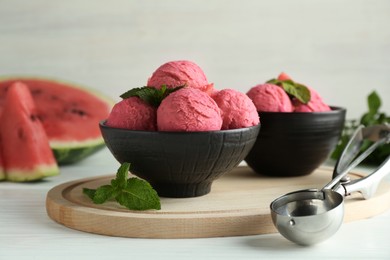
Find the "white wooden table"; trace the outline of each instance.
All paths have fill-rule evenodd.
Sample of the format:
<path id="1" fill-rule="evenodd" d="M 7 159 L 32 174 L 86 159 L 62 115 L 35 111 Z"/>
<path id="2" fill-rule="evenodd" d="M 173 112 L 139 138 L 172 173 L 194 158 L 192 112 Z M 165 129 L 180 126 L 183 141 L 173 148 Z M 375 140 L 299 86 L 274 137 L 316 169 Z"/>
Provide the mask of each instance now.
<path id="1" fill-rule="evenodd" d="M 46 214 L 45 203 L 46 194 L 52 187 L 65 182 L 82 178 L 108 174 L 112 173 L 117 169 L 118 165 L 106 148 L 76 165 L 61 167 L 61 174 L 36 183 L 16 183 L 4 182 L 0 183 L 0 259 L 95 259 L 118 259 L 122 258 L 137 259 L 285 259 L 390 259 L 390 211 L 372 218 L 344 224 L 336 234 L 328 240 L 312 247 L 304 247 L 298 246 L 286 240 L 278 234 L 232 237 L 189 239 L 142 239 L 111 237 L 87 233 L 70 229 L 51 220 Z M 389 175 L 385 181 L 390 181 Z"/>

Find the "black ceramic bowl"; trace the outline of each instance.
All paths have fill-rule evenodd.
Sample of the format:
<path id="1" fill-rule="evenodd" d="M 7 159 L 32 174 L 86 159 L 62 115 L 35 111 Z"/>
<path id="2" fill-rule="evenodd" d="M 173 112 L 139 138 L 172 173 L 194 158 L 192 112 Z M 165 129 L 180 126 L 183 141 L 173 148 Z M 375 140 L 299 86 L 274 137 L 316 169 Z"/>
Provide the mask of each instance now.
<path id="1" fill-rule="evenodd" d="M 239 129 L 204 132 L 179 132 L 135 131 L 108 127 L 102 120 L 100 127 L 105 143 L 113 155 L 120 163 L 127 162 L 131 163 L 130 171 L 135 175 L 148 181 L 161 197 L 194 197 L 204 195 L 210 192 L 212 182 L 223 174 L 230 171 L 242 161 L 253 147 L 260 129 L 260 125 L 252 127 Z"/>
<path id="2" fill-rule="evenodd" d="M 300 113 L 298 112 L 291 113 L 275 112 L 259 112 L 261 124 L 261 131 L 253 148 L 248 155 L 245 160 L 250 167 L 256 172 L 263 175 L 272 176 L 297 176 L 308 175 L 323 163 L 337 144 L 341 135 L 345 120 L 346 110 L 338 107 L 332 107 L 332 111 L 326 112 Z"/>

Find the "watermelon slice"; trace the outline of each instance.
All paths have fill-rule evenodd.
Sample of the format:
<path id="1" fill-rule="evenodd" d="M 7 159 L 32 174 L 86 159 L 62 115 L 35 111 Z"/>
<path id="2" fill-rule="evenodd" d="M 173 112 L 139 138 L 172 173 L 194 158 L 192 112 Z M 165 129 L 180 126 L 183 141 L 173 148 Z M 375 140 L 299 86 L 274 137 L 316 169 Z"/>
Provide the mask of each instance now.
<path id="1" fill-rule="evenodd" d="M 3 162 L 2 158 L 1 143 L 2 143 L 0 138 L 0 180 L 4 180 L 5 179 L 5 175 Z M 0 114 L 0 118 L 1 120 L 1 116 Z"/>
<path id="2" fill-rule="evenodd" d="M 5 175 L 3 167 L 2 161 L 0 161 L 0 180 L 4 180 L 5 179 Z"/>
<path id="3" fill-rule="evenodd" d="M 281 73 L 280 74 L 277 79 L 281 81 L 287 80 L 291 80 L 291 77 L 287 74 L 283 72 Z"/>
<path id="4" fill-rule="evenodd" d="M 38 117 L 42 122 L 58 164 L 67 164 L 77 162 L 104 147 L 104 142 L 101 136 L 98 124 L 99 121 L 107 118 L 114 102 L 108 98 L 86 89 L 78 87 L 73 84 L 43 78 L 21 77 L 3 78 L 0 81 L 0 109 L 3 105 L 4 101 L 4 97 L 10 85 L 17 81 L 24 83 L 29 87 L 38 111 Z"/>
<path id="5" fill-rule="evenodd" d="M 28 87 L 22 83 L 17 82 L 11 85 L 7 94 L 1 119 L 0 132 L 2 156 L 4 165 L 4 171 L 7 179 L 13 181 L 30 181 L 40 179 L 48 176 L 57 175 L 59 171 L 57 164 L 49 144 L 48 138 L 41 122 L 38 117 L 36 108 Z"/>

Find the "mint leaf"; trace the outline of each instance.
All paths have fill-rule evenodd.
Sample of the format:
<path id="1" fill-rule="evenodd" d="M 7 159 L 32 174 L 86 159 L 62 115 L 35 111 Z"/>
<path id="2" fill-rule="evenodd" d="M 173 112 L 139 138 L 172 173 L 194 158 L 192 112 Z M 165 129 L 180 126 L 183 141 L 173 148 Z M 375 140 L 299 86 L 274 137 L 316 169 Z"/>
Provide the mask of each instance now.
<path id="1" fill-rule="evenodd" d="M 142 88 L 135 88 L 131 89 L 124 93 L 119 96 L 123 99 L 129 98 L 134 96 L 138 96 L 138 92 L 141 91 Z"/>
<path id="2" fill-rule="evenodd" d="M 289 80 L 287 81 L 288 80 L 281 82 L 282 87 L 285 91 L 287 93 L 292 96 L 296 98 L 301 102 L 305 104 L 306 104 L 310 101 L 311 97 L 311 94 L 309 89 L 305 86 L 304 85 L 295 83 Z"/>
<path id="3" fill-rule="evenodd" d="M 128 178 L 128 184 L 127 188 L 121 190 L 121 192 L 116 198 L 119 204 L 131 209 L 136 210 L 159 209 L 161 209 L 160 201 L 156 191 L 151 187 L 149 183 L 143 180 L 136 178 Z"/>
<path id="4" fill-rule="evenodd" d="M 140 98 L 147 103 L 155 107 L 159 107 L 157 106 L 161 103 L 160 98 L 161 100 L 161 95 L 159 90 L 154 88 L 147 87 L 139 90 L 137 94 L 138 94 L 139 98 Z"/>
<path id="5" fill-rule="evenodd" d="M 83 193 L 89 197 L 95 204 L 101 204 L 109 200 L 115 199 L 119 204 L 129 209 L 134 210 L 161 209 L 160 200 L 157 193 L 147 181 L 136 178 L 128 178 L 128 173 L 130 168 L 130 164 L 125 162 L 119 168 L 116 175 L 116 178 L 111 180 L 111 185 L 103 185 L 96 189 L 83 188 Z"/>
<path id="6" fill-rule="evenodd" d="M 331 158 L 338 159 L 355 130 L 361 124 L 365 126 L 370 126 L 378 124 L 390 123 L 390 117 L 384 113 L 380 113 L 381 100 L 378 94 L 374 91 L 368 95 L 367 99 L 368 111 L 361 116 L 360 120 L 355 119 L 353 120 L 346 120 L 340 141 L 332 153 Z M 390 144 L 383 144 L 375 150 L 365 159 L 364 163 L 368 163 L 377 165 L 382 163 L 390 154 Z M 372 142 L 365 140 L 362 145 L 360 153 L 364 152 L 372 143 Z"/>
<path id="7" fill-rule="evenodd" d="M 378 113 L 378 111 L 381 105 L 381 101 L 378 95 L 374 90 L 372 93 L 370 93 L 367 99 L 368 104 L 369 112 L 374 114 Z"/>
<path id="8" fill-rule="evenodd" d="M 162 89 L 164 94 L 163 96 L 164 98 L 170 94 L 176 91 L 185 87 L 187 86 L 185 85 L 184 85 L 172 88 L 167 88 L 164 84 L 161 89 L 161 91 Z"/>
<path id="9" fill-rule="evenodd" d="M 304 85 L 295 82 L 291 80 L 284 80 L 272 79 L 268 81 L 267 82 L 267 83 L 277 85 L 283 88 L 286 93 L 291 97 L 294 97 L 304 104 L 306 104 L 310 101 L 311 97 L 311 94 L 309 89 Z"/>
<path id="10" fill-rule="evenodd" d="M 267 83 L 277 85 L 281 82 L 280 80 L 273 78 L 275 79 L 271 79 L 266 82 Z"/>
<path id="11" fill-rule="evenodd" d="M 154 88 L 156 87 L 145 86 L 141 88 L 134 88 L 120 95 L 120 97 L 124 99 L 136 96 L 137 97 L 138 97 L 147 103 L 155 107 L 159 106 L 163 99 L 171 93 L 185 87 L 185 85 L 173 88 L 167 88 L 166 85 L 162 85 L 160 89 Z"/>
<path id="12" fill-rule="evenodd" d="M 379 97 L 375 91 L 374 91 L 369 94 L 367 98 L 368 112 L 364 113 L 362 116 L 360 121 L 362 125 L 368 126 L 370 125 L 384 123 L 383 118 L 387 117 L 383 113 L 379 113 L 379 109 L 381 105 L 381 101 Z"/>
<path id="13" fill-rule="evenodd" d="M 139 88 L 135 88 L 128 91 L 121 95 L 120 97 L 124 99 L 136 96 L 137 97 L 138 97 L 147 103 L 151 105 L 156 107 L 159 105 L 160 95 L 160 91 L 157 89 L 153 87 L 149 87 L 145 86 L 146 87 Z"/>
<path id="14" fill-rule="evenodd" d="M 95 195 L 96 191 L 95 189 L 83 188 L 83 193 L 88 196 L 92 201 Z"/>
<path id="15" fill-rule="evenodd" d="M 111 184 L 115 189 L 119 189 L 126 188 L 127 184 L 128 173 L 130 168 L 130 164 L 126 162 L 124 162 L 117 171 L 116 178 L 116 179 L 111 180 Z"/>
<path id="16" fill-rule="evenodd" d="M 377 120 L 376 119 L 376 114 L 372 112 L 371 113 L 370 111 L 362 115 L 361 119 L 360 120 L 361 124 L 366 126 L 373 125 L 375 124 Z"/>
<path id="17" fill-rule="evenodd" d="M 112 198 L 114 194 L 114 188 L 110 185 L 103 185 L 97 189 L 92 199 L 95 204 L 101 204 Z"/>

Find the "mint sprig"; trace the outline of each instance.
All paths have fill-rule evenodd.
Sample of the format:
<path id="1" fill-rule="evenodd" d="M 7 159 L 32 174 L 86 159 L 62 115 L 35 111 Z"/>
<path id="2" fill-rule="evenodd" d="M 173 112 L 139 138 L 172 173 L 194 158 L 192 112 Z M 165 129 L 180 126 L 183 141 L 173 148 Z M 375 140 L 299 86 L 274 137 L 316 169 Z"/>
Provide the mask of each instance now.
<path id="1" fill-rule="evenodd" d="M 284 80 L 272 79 L 266 82 L 272 84 L 282 87 L 287 94 L 298 99 L 298 100 L 304 104 L 306 104 L 310 101 L 311 97 L 311 95 L 310 91 L 305 85 L 297 83 L 292 80 Z"/>
<path id="2" fill-rule="evenodd" d="M 337 159 L 340 157 L 348 142 L 359 125 L 369 126 L 379 124 L 390 123 L 390 116 L 389 116 L 379 110 L 382 104 L 380 97 L 375 90 L 368 95 L 367 100 L 368 111 L 363 114 L 359 119 L 346 120 L 342 134 L 340 140 L 338 144 L 332 153 L 330 158 Z M 377 165 L 383 162 L 390 154 L 390 144 L 384 144 L 380 146 L 365 159 L 364 163 L 372 164 Z M 371 147 L 372 142 L 368 140 L 364 140 L 362 145 L 360 149 L 360 154 L 366 150 L 370 145 Z"/>
<path id="3" fill-rule="evenodd" d="M 111 185 L 103 185 L 96 189 L 83 188 L 83 193 L 89 197 L 95 204 L 102 204 L 107 201 L 115 199 L 119 204 L 131 210 L 143 210 L 154 209 L 158 210 L 161 209 L 160 200 L 157 193 L 147 181 L 133 177 L 128 179 L 128 173 L 130 168 L 130 164 L 125 162 L 119 168 L 116 175 L 116 178 L 111 180 Z"/>
<path id="4" fill-rule="evenodd" d="M 154 87 L 146 86 L 139 88 L 134 88 L 129 90 L 121 95 L 119 96 L 123 99 L 129 98 L 134 96 L 138 97 L 149 104 L 155 107 L 159 106 L 163 99 L 173 92 L 174 92 L 184 87 L 185 87 L 185 85 L 176 87 L 174 88 L 167 88 L 167 86 L 166 85 L 162 85 L 160 89 L 158 89 Z"/>

